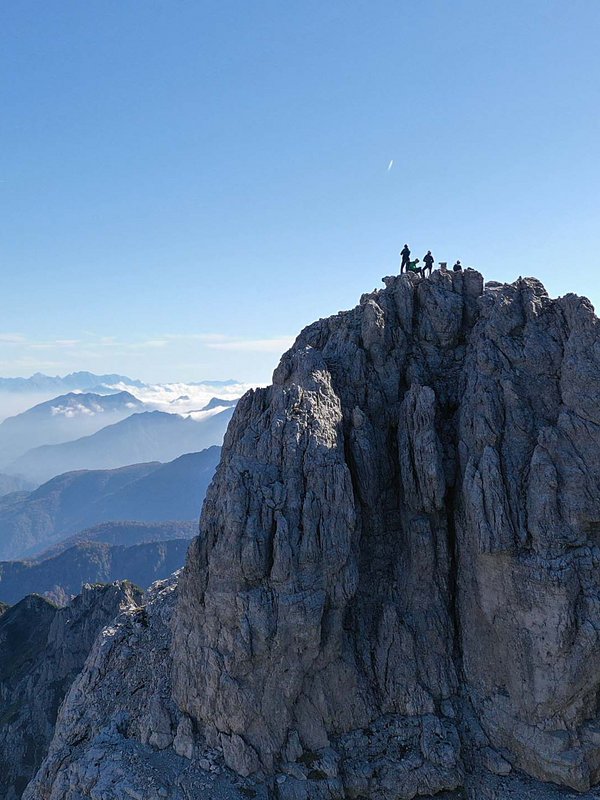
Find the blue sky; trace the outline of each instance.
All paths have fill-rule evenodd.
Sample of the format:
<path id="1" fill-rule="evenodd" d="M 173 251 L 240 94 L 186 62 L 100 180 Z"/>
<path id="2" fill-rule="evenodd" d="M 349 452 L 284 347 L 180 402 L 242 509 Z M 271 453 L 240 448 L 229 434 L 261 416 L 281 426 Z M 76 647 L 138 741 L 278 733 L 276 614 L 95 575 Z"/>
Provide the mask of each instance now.
<path id="1" fill-rule="evenodd" d="M 283 2 L 216 0 L 88 0 L 84 3 L 21 0 L 0 7 L 0 267 L 0 375 L 91 369 L 162 381 L 209 378 L 266 381 L 290 338 L 309 322 L 355 304 L 361 293 L 380 285 L 380 278 L 397 270 L 397 254 L 406 240 L 420 257 L 430 247 L 437 258 L 481 268 L 488 279 L 513 280 L 520 274 L 540 276 L 552 295 L 575 291 L 599 303 L 598 254 L 600 247 L 600 71 L 597 46 L 600 35 L 600 3 L 595 0 L 512 0 L 496 3 L 467 0 Z"/>

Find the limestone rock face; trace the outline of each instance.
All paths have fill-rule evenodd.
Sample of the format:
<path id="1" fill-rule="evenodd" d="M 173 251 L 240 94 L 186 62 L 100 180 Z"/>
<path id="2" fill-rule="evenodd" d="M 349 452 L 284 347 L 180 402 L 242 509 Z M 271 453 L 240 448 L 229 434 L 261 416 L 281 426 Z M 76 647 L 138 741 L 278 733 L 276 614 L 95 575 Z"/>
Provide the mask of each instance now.
<path id="1" fill-rule="evenodd" d="M 181 586 L 173 649 L 175 698 L 235 770 L 244 774 L 280 769 L 292 740 L 306 753 L 333 747 L 345 789 L 355 796 L 383 790 L 377 775 L 357 779 L 356 755 L 339 743 L 375 724 L 389 752 L 400 730 L 419 730 L 420 744 L 411 767 L 412 787 L 395 796 L 410 797 L 459 787 L 464 769 L 456 720 L 447 710 L 468 697 L 489 746 L 501 750 L 510 764 L 538 778 L 584 790 L 600 779 L 600 722 L 596 722 L 600 669 L 600 577 L 598 573 L 600 522 L 600 338 L 597 320 L 587 300 L 571 296 L 552 301 L 535 278 L 485 289 L 480 273 L 468 271 L 424 280 L 409 275 L 386 279 L 386 288 L 363 297 L 358 308 L 308 326 L 280 362 L 271 387 L 251 392 L 240 402 L 226 437 L 221 464 L 207 497 L 198 538 L 190 550 Z M 437 746 L 424 744 L 433 725 Z"/>
<path id="2" fill-rule="evenodd" d="M 423 279 L 408 274 L 384 279 L 385 288 L 362 297 L 359 307 L 308 326 L 280 362 L 270 387 L 249 392 L 238 405 L 226 435 L 221 462 L 204 504 L 200 527 L 179 582 L 157 586 L 143 609 L 125 611 L 102 635 L 63 704 L 48 757 L 27 790 L 25 800 L 107 800 L 124 797 L 214 798 L 271 797 L 275 800 L 410 800 L 415 797 L 442 800 L 558 800 L 600 797 L 600 649 L 600 329 L 589 301 L 571 295 L 552 301 L 536 279 L 484 286 L 481 274 L 470 270 Z"/>
<path id="3" fill-rule="evenodd" d="M 44 757 L 52 736 L 58 708 L 72 682 L 81 669 L 98 633 L 118 612 L 121 606 L 132 603 L 139 594 L 128 582 L 101 586 L 84 585 L 83 592 L 64 608 L 58 608 L 40 596 L 30 595 L 4 613 L 0 619 L 0 796 L 5 800 L 14 800 L 18 798 Z"/>
<path id="4" fill-rule="evenodd" d="M 74 682 L 59 712 L 55 734 L 43 763 L 23 794 L 23 800 L 162 800 L 196 800 L 203 795 L 230 800 L 266 799 L 265 790 L 252 789 L 250 794 L 240 793 L 236 787 L 240 780 L 223 769 L 222 755 L 202 742 L 191 719 L 179 711 L 172 699 L 171 675 L 170 628 L 177 590 L 177 575 L 154 584 L 140 602 L 129 604 L 101 631 L 80 674 Z"/>

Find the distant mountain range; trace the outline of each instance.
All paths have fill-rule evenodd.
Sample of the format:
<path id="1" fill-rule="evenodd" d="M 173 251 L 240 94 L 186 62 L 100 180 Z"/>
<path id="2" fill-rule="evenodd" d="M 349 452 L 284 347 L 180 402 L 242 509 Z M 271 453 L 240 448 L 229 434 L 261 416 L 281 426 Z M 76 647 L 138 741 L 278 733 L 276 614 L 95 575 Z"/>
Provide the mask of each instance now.
<path id="1" fill-rule="evenodd" d="M 200 452 L 186 454 L 168 463 L 142 463 L 110 470 L 80 471 L 59 475 L 32 492 L 9 495 L 0 499 L 0 558 L 6 560 L 27 558 L 40 553 L 56 543 L 99 523 L 116 520 L 156 521 L 175 520 L 198 520 L 203 499 L 220 457 L 220 448 L 215 446 Z"/>
<path id="2" fill-rule="evenodd" d="M 19 475 L 38 484 L 60 474 L 82 469 L 114 469 L 125 465 L 150 461 L 169 461 L 184 453 L 199 451 L 216 444 L 220 445 L 234 408 L 227 408 L 223 411 L 214 413 L 208 412 L 199 418 L 186 417 L 157 411 L 136 413 L 91 435 L 57 445 L 44 445 L 30 450 L 3 468 L 6 473 Z"/>
<path id="3" fill-rule="evenodd" d="M 11 378 L 0 377 L 0 391 L 15 392 L 29 392 L 38 393 L 52 391 L 63 392 L 77 390 L 91 390 L 103 386 L 109 387 L 122 383 L 134 386 L 144 387 L 144 383 L 140 381 L 116 374 L 99 375 L 85 371 L 81 371 L 62 376 L 50 376 L 40 373 L 36 373 L 28 378 L 19 377 Z"/>
<path id="4" fill-rule="evenodd" d="M 123 520 L 116 520 L 95 525 L 66 538 L 35 556 L 36 562 L 53 557 L 76 545 L 89 542 L 94 542 L 118 545 L 130 547 L 134 545 L 152 542 L 168 541 L 177 539 L 190 540 L 198 534 L 198 519 L 192 520 L 173 520 L 150 522 Z"/>
<path id="5" fill-rule="evenodd" d="M 237 403 L 237 399 L 233 400 L 229 400 L 213 397 L 200 411 L 208 411 L 218 407 L 231 408 L 235 407 Z"/>
<path id="6" fill-rule="evenodd" d="M 122 391 L 117 393 L 106 395 L 94 393 L 69 393 L 38 404 L 27 410 L 0 423 L 0 466 L 5 466 L 29 450 L 38 446 L 59 444 L 93 434 L 102 428 L 121 421 L 135 412 L 144 409 L 144 404 L 129 392 Z"/>
<path id="7" fill-rule="evenodd" d="M 173 540 L 144 542 L 128 546 L 95 541 L 79 543 L 56 555 L 40 561 L 22 561 L 0 562 L 0 598 L 4 603 L 14 604 L 30 593 L 41 594 L 59 605 L 65 605 L 72 596 L 78 594 L 85 583 L 106 583 L 125 578 L 144 589 L 155 581 L 166 577 L 183 566 L 190 540 L 178 538 Z"/>

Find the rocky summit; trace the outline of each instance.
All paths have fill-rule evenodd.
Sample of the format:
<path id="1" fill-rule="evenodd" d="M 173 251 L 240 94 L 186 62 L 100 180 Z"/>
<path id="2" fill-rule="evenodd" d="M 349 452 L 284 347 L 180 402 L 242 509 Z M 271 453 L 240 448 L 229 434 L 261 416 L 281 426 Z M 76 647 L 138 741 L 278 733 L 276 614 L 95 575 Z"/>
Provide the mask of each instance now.
<path id="1" fill-rule="evenodd" d="M 181 577 L 155 587 L 142 607 L 129 606 L 98 639 L 62 705 L 47 757 L 23 795 L 26 800 L 248 798 L 287 800 L 409 800 L 415 797 L 443 800 L 548 800 L 600 796 L 600 655 L 600 329 L 590 302 L 574 295 L 551 299 L 538 279 L 526 278 L 509 285 L 485 284 L 479 272 L 468 270 L 424 279 L 409 274 L 384 279 L 385 288 L 362 296 L 359 306 L 308 326 L 281 360 L 270 387 L 249 392 L 239 403 L 226 435 L 221 461 L 205 502 L 200 527 Z"/>

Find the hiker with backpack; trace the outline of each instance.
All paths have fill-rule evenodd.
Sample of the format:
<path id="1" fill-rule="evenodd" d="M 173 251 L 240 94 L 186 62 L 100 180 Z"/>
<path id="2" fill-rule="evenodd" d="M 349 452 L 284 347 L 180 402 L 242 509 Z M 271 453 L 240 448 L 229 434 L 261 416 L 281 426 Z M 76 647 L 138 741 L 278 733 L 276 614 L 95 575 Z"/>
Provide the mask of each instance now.
<path id="1" fill-rule="evenodd" d="M 431 274 L 434 262 L 434 258 L 429 249 L 423 259 L 424 265 L 422 272 L 423 277 L 426 277 L 426 270 L 428 270 L 430 276 Z"/>

